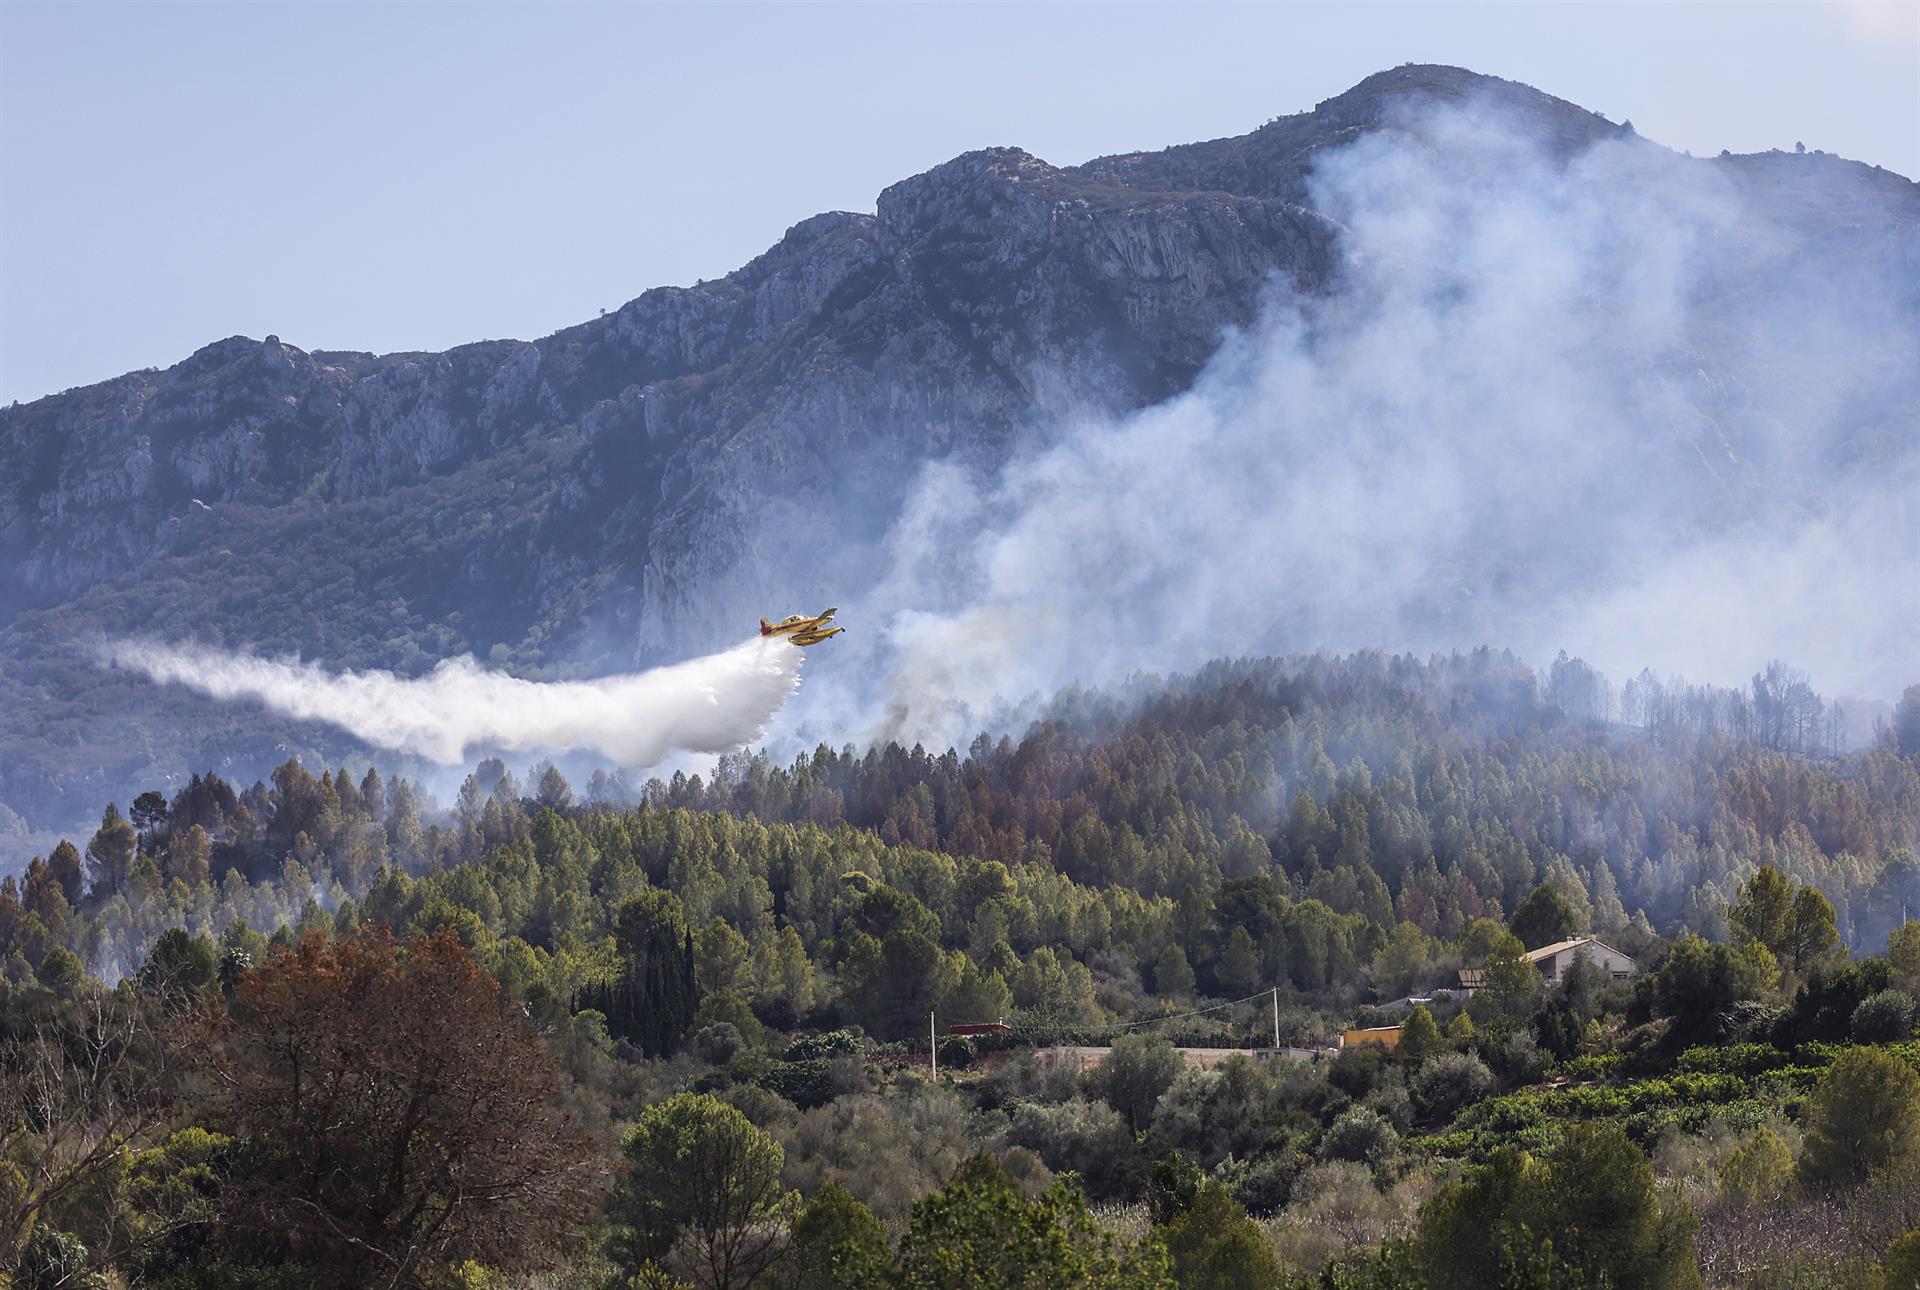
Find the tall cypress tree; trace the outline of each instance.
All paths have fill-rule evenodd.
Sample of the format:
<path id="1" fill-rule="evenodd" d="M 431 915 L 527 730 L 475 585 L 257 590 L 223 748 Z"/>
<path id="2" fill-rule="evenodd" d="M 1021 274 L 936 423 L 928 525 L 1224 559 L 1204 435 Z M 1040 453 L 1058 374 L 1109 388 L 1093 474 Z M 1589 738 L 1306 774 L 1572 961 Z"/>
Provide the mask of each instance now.
<path id="1" fill-rule="evenodd" d="M 692 939 L 678 896 L 658 888 L 646 888 L 622 907 L 615 927 L 620 963 L 614 979 L 584 992 L 580 1002 L 605 1013 L 611 1033 L 638 1045 L 649 1056 L 665 1056 L 675 1051 L 692 1021 L 699 1002 L 694 976 Z"/>

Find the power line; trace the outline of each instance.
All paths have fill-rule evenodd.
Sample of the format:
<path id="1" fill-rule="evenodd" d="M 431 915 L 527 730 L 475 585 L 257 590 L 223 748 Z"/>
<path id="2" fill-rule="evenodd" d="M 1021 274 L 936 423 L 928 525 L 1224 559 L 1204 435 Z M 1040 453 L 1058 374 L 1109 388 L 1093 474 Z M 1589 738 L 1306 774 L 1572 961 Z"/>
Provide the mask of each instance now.
<path id="1" fill-rule="evenodd" d="M 1107 1026 L 1090 1028 L 1090 1033 L 1119 1032 L 1156 1024 L 1200 1016 L 1219 1011 L 1258 999 L 1266 999 L 1274 993 L 1272 987 L 1239 999 L 1187 1012 L 1167 1015 L 1130 1023 L 1115 1023 Z"/>
<path id="2" fill-rule="evenodd" d="M 1269 987 L 1249 996 L 1185 1012 L 1150 1018 L 1130 1023 L 1111 1023 L 1101 1026 L 1075 1027 L 1084 1033 L 1091 1034 L 1118 1033 L 1148 1026 L 1206 1015 L 1256 1000 L 1265 999 L 1275 994 L 1275 988 Z M 994 1024 L 1002 1019 L 995 1019 L 995 1022 L 973 1021 L 950 1021 L 948 1025 L 979 1025 Z"/>

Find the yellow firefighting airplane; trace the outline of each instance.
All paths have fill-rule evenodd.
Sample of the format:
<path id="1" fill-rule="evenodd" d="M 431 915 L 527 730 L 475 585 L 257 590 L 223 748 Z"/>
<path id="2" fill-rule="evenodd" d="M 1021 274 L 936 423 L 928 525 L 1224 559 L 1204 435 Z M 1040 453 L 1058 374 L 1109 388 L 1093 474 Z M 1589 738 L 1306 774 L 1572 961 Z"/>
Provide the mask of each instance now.
<path id="1" fill-rule="evenodd" d="M 837 612 L 837 608 L 831 608 L 812 618 L 795 614 L 776 624 L 763 617 L 760 621 L 760 635 L 765 636 L 786 636 L 797 646 L 805 647 L 816 644 L 844 631 L 843 627 L 827 625 Z"/>

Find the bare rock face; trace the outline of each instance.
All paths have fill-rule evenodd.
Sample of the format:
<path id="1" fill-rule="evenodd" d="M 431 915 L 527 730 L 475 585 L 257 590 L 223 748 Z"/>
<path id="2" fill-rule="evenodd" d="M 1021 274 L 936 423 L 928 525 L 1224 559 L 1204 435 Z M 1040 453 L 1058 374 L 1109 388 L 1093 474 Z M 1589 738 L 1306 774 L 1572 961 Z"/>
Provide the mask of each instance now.
<path id="1" fill-rule="evenodd" d="M 1308 175 L 1319 154 L 1395 124 L 1415 104 L 1491 95 L 1561 157 L 1621 129 L 1591 113 L 1528 88 L 1450 68 L 1408 67 L 1380 74 L 1317 108 L 1239 137 L 1059 168 L 1012 147 L 971 152 L 881 192 L 875 214 L 817 214 L 736 273 L 694 287 L 650 290 L 612 313 L 533 342 L 485 341 L 440 354 L 306 353 L 275 338 L 219 340 L 166 371 L 139 372 L 0 412 L 0 746 L 0 800 L 35 822 L 63 823 L 80 807 L 211 764 L 248 777 L 292 749 L 339 753 L 336 736 L 214 706 L 95 670 L 74 644 L 92 634 L 141 632 L 297 653 L 336 665 L 420 669 L 461 650 L 505 660 L 524 672 L 630 666 L 725 641 L 755 614 L 824 598 L 862 574 L 915 471 L 936 458 L 991 470 L 1030 425 L 1065 409 L 1135 409 L 1186 389 L 1230 328 L 1248 324 L 1275 278 L 1314 294 L 1338 271 L 1340 227 L 1310 205 Z M 1845 203 L 1808 193 L 1828 167 L 1735 166 L 1736 180 L 1779 206 L 1783 239 L 1800 244 L 1915 218 L 1912 183 L 1847 174 Z M 769 525 L 806 516 L 811 546 L 767 541 Z"/>
<path id="2" fill-rule="evenodd" d="M 798 279 L 811 287 L 809 304 L 780 310 L 781 326 L 756 331 L 753 346 L 720 367 L 622 392 L 619 411 L 588 417 L 587 478 L 613 485 L 616 497 L 585 489 L 579 505 L 606 504 L 618 517 L 617 565 L 642 570 L 631 634 L 642 651 L 675 652 L 712 639 L 748 605 L 817 592 L 856 573 L 875 527 L 922 462 L 946 456 L 990 466 L 1034 415 L 1068 407 L 1131 408 L 1185 389 L 1228 326 L 1249 322 L 1263 283 L 1277 273 L 1311 289 L 1332 259 L 1333 229 L 1317 214 L 1283 203 L 1218 194 L 1135 194 L 1061 171 L 1015 149 L 997 149 L 964 156 L 883 192 L 875 219 L 849 217 L 808 250 L 807 259 L 758 278 L 752 317 L 766 318 L 768 298 Z M 770 505 L 845 519 L 793 566 L 755 542 L 753 515 Z M 652 496 L 631 489 L 649 475 L 659 481 Z M 820 546 L 833 550 L 832 567 L 820 567 Z"/>

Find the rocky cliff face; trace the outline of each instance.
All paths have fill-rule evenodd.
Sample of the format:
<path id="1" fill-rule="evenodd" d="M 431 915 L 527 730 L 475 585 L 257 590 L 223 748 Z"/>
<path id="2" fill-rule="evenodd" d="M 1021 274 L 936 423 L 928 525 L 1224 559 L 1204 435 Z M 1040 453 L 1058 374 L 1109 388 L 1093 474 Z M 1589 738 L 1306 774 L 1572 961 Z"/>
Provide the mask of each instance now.
<path id="1" fill-rule="evenodd" d="M 1185 389 L 1231 327 L 1249 323 L 1270 280 L 1315 293 L 1338 271 L 1341 228 L 1309 205 L 1308 175 L 1320 154 L 1394 123 L 1416 103 L 1490 95 L 1561 157 L 1620 130 L 1600 117 L 1528 88 L 1448 68 L 1406 67 L 1242 137 L 1059 168 L 1011 147 L 971 153 L 886 189 L 872 214 L 828 213 L 803 221 L 755 261 L 719 281 L 650 291 L 610 314 L 535 342 L 487 341 L 440 354 L 307 353 L 273 338 L 220 340 L 180 363 L 0 411 L 0 800 L 34 821 L 65 822 L 73 808 L 211 764 L 246 774 L 287 748 L 338 753 L 330 738 L 97 672 L 82 648 L 90 633 L 148 632 L 291 652 L 339 665 L 414 668 L 467 649 L 530 673 L 626 666 L 727 640 L 756 613 L 814 603 L 861 575 L 915 470 L 932 458 L 991 468 L 1034 423 L 1066 409 L 1132 409 Z M 1765 157 L 1714 161 L 1772 212 L 1777 239 L 1728 257 L 1729 281 L 1819 244 L 1913 226 L 1920 205 L 1911 182 L 1833 158 Z M 804 516 L 809 545 L 777 540 Z"/>

